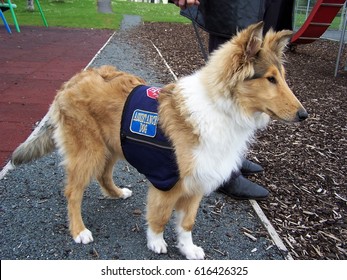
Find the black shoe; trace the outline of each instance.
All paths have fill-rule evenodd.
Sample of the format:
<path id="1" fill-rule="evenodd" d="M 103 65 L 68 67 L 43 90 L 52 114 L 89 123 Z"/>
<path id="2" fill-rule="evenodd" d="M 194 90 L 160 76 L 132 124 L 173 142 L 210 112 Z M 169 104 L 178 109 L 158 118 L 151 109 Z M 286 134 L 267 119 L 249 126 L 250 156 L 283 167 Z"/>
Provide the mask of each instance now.
<path id="1" fill-rule="evenodd" d="M 244 159 L 242 163 L 241 170 L 240 170 L 243 175 L 248 175 L 263 172 L 263 168 L 261 166 L 246 159 Z"/>
<path id="2" fill-rule="evenodd" d="M 235 199 L 242 200 L 251 199 L 258 200 L 262 200 L 267 198 L 270 192 L 263 187 L 257 184 L 252 182 L 241 175 L 231 180 L 230 180 L 222 185 L 218 190 L 219 191 Z"/>

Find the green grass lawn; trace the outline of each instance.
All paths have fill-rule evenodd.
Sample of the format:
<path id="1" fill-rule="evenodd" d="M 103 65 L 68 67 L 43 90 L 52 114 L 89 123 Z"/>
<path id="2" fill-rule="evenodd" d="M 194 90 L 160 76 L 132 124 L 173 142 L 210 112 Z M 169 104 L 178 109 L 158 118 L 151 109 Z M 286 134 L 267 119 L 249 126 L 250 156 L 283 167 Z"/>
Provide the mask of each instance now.
<path id="1" fill-rule="evenodd" d="M 114 14 L 102 14 L 97 12 L 97 0 L 41 0 L 40 3 L 49 26 L 71 27 L 82 28 L 111 29 L 118 29 L 122 20 L 124 14 L 141 16 L 144 21 L 151 22 L 176 22 L 187 23 L 190 21 L 179 15 L 179 8 L 171 4 L 163 5 L 165 4 L 141 3 L 124 1 L 120 0 L 112 0 L 112 7 Z M 44 26 L 39 11 L 35 6 L 35 12 L 30 12 L 26 10 L 26 4 L 27 0 L 11 0 L 18 6 L 15 10 L 19 26 Z M 10 25 L 13 25 L 11 14 L 8 10 L 5 14 L 6 18 Z"/>
<path id="2" fill-rule="evenodd" d="M 295 25 L 297 28 L 301 27 L 304 23 L 306 19 L 306 18 L 305 14 L 301 14 L 297 13 L 295 19 Z M 339 30 L 341 23 L 341 17 L 339 13 L 334 19 L 329 28 L 335 30 Z"/>
<path id="3" fill-rule="evenodd" d="M 172 4 L 159 4 L 130 2 L 126 0 L 112 0 L 112 9 L 115 14 L 102 14 L 97 12 L 97 0 L 41 0 L 40 2 L 49 26 L 71 27 L 82 28 L 111 29 L 118 29 L 124 15 L 140 15 L 145 22 L 167 22 L 190 23 L 185 17 L 179 15 L 179 8 Z M 37 8 L 32 12 L 26 11 L 26 4 L 27 0 L 11 0 L 18 6 L 15 10 L 19 25 L 36 26 L 43 26 L 43 22 Z M 301 14 L 297 14 L 295 27 L 299 27 L 305 22 L 305 15 Z M 338 15 L 334 20 L 331 26 L 332 29 L 339 29 L 340 19 Z M 10 25 L 13 25 L 11 14 L 8 10 L 5 15 Z"/>

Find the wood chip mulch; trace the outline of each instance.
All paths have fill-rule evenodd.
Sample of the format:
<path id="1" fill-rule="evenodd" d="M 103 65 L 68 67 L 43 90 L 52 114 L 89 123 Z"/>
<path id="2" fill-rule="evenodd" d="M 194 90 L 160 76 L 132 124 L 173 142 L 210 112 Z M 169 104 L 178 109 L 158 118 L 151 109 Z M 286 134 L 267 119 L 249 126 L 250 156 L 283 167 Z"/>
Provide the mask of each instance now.
<path id="1" fill-rule="evenodd" d="M 254 176 L 250 179 L 268 188 L 272 194 L 267 200 L 259 203 L 261 207 L 277 231 L 292 255 L 296 259 L 347 259 L 347 169 L 346 165 L 347 149 L 347 72 L 340 71 L 338 77 L 334 78 L 334 72 L 339 42 L 320 40 L 310 44 L 297 46 L 294 52 L 286 51 L 287 60 L 286 67 L 288 83 L 310 114 L 304 123 L 289 125 L 275 121 L 264 131 L 258 133 L 257 141 L 251 148 L 248 158 L 261 164 L 265 170 L 264 174 Z M 143 52 L 162 73 L 162 83 L 170 82 L 168 71 L 151 42 L 155 44 L 176 75 L 180 77 L 189 74 L 205 64 L 197 42 L 192 25 L 160 23 L 147 23 L 130 33 L 130 39 L 140 40 L 144 47 Z M 206 45 L 207 39 L 206 33 L 199 31 Z M 346 63 L 346 50 L 341 62 Z"/>

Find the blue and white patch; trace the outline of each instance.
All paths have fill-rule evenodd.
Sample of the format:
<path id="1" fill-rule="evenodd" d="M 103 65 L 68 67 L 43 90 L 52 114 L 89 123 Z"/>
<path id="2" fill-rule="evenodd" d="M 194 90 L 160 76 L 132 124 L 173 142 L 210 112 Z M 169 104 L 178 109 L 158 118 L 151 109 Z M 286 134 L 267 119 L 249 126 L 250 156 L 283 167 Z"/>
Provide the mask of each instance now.
<path id="1" fill-rule="evenodd" d="M 145 110 L 136 109 L 133 113 L 131 120 L 130 126 L 130 130 L 133 134 L 134 133 L 148 137 L 154 138 L 157 134 L 158 114 L 154 112 L 144 111 Z"/>

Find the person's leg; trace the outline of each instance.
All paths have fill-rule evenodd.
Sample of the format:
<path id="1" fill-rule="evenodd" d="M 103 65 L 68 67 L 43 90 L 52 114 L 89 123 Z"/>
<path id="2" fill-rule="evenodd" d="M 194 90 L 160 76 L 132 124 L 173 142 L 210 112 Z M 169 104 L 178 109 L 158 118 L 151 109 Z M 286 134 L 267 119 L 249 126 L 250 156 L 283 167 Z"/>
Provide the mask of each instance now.
<path id="1" fill-rule="evenodd" d="M 293 18 L 294 0 L 266 0 L 265 13 L 263 18 L 264 24 L 264 34 L 271 28 L 276 31 L 279 31 L 285 29 L 293 30 Z"/>
<path id="2" fill-rule="evenodd" d="M 232 198 L 240 200 L 251 199 L 258 200 L 262 200 L 268 197 L 269 191 L 263 187 L 247 179 L 243 176 L 241 172 L 232 174 L 231 178 L 222 185 L 218 190 L 218 191 L 227 195 Z"/>
<path id="3" fill-rule="evenodd" d="M 221 45 L 230 39 L 230 38 L 218 36 L 217 35 L 209 34 L 209 39 L 208 43 L 209 45 L 208 47 L 209 53 L 213 52 L 215 50 Z"/>
<path id="4" fill-rule="evenodd" d="M 293 20 L 294 4 L 294 0 L 281 0 L 281 6 L 279 12 L 279 18 L 276 27 L 274 28 L 276 32 L 277 31 L 278 31 L 286 29 L 293 30 Z"/>

